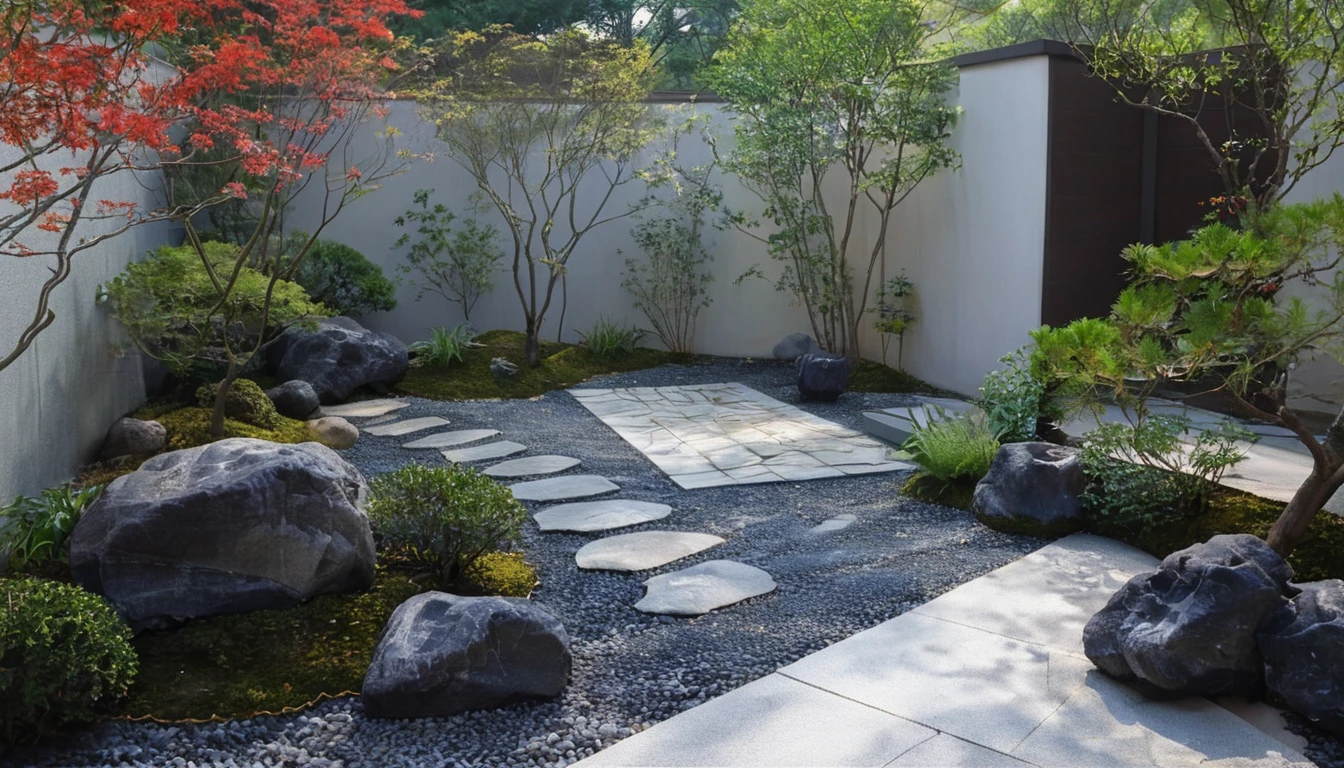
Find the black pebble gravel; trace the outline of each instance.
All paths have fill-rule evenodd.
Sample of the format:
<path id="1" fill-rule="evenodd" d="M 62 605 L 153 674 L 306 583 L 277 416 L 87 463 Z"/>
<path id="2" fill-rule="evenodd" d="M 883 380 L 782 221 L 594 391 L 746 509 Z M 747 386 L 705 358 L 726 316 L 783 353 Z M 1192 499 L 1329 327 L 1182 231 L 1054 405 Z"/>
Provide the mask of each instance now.
<path id="1" fill-rule="evenodd" d="M 683 491 L 562 390 L 528 401 L 451 403 L 417 400 L 397 417 L 440 415 L 452 421 L 449 429 L 493 428 L 530 448 L 526 455 L 561 454 L 583 459 L 576 472 L 603 474 L 622 487 L 619 497 L 668 503 L 675 510 L 667 519 L 622 531 L 669 529 L 708 532 L 728 539 L 724 545 L 650 573 L 579 572 L 572 557 L 578 548 L 602 535 L 541 534 L 532 523 L 526 528 L 522 548 L 543 582 L 533 597 L 558 612 L 571 636 L 575 664 L 571 684 L 559 699 L 440 719 L 385 721 L 366 720 L 357 698 L 329 701 L 298 715 L 261 717 L 224 724 L 188 725 L 106 723 L 14 758 L 13 765 L 390 766 L 567 765 L 627 736 L 903 612 L 1043 545 L 1040 540 L 992 532 L 966 513 L 906 498 L 897 492 L 907 473 Z M 692 620 L 650 616 L 633 610 L 647 577 L 710 559 L 733 559 L 766 569 L 778 581 L 778 591 Z M 791 404 L 798 402 L 791 365 L 768 361 L 716 360 L 691 366 L 672 366 L 592 380 L 586 387 L 658 386 L 737 381 Z M 364 437 L 344 454 L 369 477 L 412 460 L 441 461 L 435 451 L 411 452 L 397 446 L 428 432 L 405 438 Z M 807 411 L 857 429 L 862 411 L 911 403 L 902 395 L 848 393 L 835 403 L 799 403 Z M 855 513 L 858 522 L 838 533 L 808 537 L 809 528 L 840 513 Z M 1320 765 L 1340 766 L 1337 741 L 1332 761 Z"/>

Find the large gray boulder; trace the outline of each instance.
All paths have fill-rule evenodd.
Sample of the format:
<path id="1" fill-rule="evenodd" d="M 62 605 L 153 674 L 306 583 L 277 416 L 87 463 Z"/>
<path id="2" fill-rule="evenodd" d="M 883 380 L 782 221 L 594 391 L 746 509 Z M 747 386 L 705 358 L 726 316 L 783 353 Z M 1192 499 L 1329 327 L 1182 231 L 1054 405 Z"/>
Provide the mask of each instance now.
<path id="1" fill-rule="evenodd" d="M 971 509 L 983 522 L 996 529 L 1047 537 L 1061 536 L 1078 530 L 1082 527 L 1080 497 L 1086 486 L 1079 449 L 1041 442 L 1004 444 L 997 452 L 988 474 L 976 485 Z"/>
<path id="2" fill-rule="evenodd" d="M 368 487 L 358 470 L 329 448 L 313 443 L 286 445 L 245 438 L 235 438 L 153 457 L 138 470 L 113 481 L 83 516 L 71 534 L 69 561 L 75 579 L 82 587 L 107 597 L 135 630 L 162 628 L 196 617 L 291 607 L 317 595 L 363 590 L 373 583 L 375 550 L 368 518 L 361 509 Z"/>
<path id="3" fill-rule="evenodd" d="M 266 395 L 270 399 L 278 413 L 287 418 L 306 421 L 312 417 L 320 406 L 320 400 L 313 386 L 304 380 L 292 380 L 266 391 Z"/>
<path id="4" fill-rule="evenodd" d="M 1344 735 L 1344 581 L 1329 580 L 1295 585 L 1301 592 L 1290 604 L 1279 609 L 1262 627 L 1257 637 L 1265 662 L 1265 679 L 1269 691 L 1289 707 L 1337 734 Z"/>
<path id="5" fill-rule="evenodd" d="M 316 330 L 290 329 L 268 347 L 267 356 L 272 374 L 284 380 L 301 380 L 310 383 L 323 404 L 332 404 L 344 401 L 357 389 L 366 385 L 395 383 L 403 378 L 408 368 L 408 354 L 406 346 L 393 335 L 367 330 L 350 318 L 337 317 L 321 320 Z"/>
<path id="6" fill-rule="evenodd" d="M 822 351 L 820 347 L 812 337 L 803 333 L 795 333 L 787 336 L 774 346 L 772 353 L 776 359 L 793 361 L 804 355 Z"/>
<path id="7" fill-rule="evenodd" d="M 165 449 L 167 441 L 166 428 L 158 422 L 125 417 L 118 420 L 108 429 L 99 457 L 106 460 L 126 456 L 147 456 L 157 454 Z"/>
<path id="8" fill-rule="evenodd" d="M 524 598 L 466 597 L 432 591 L 411 598 L 396 609 L 381 634 L 360 694 L 367 715 L 380 718 L 409 718 L 446 716 L 469 710 L 493 708 L 528 699 L 555 697 L 566 686 L 572 665 L 568 635 L 558 618 L 543 606 Z"/>
<path id="9" fill-rule="evenodd" d="M 1154 572 L 1134 576 L 1083 629 L 1085 654 L 1103 673 L 1131 683 L 1150 696 L 1209 696 L 1256 693 L 1262 685 L 1264 663 L 1255 636 L 1267 618 L 1286 605 L 1292 568 L 1260 538 L 1246 534 L 1222 535 L 1167 556 Z"/>
<path id="10" fill-rule="evenodd" d="M 820 353 L 802 355 L 797 361 L 798 377 L 797 381 L 799 392 L 803 398 L 808 400 L 835 401 L 843 393 L 851 372 L 850 362 L 847 358 Z"/>

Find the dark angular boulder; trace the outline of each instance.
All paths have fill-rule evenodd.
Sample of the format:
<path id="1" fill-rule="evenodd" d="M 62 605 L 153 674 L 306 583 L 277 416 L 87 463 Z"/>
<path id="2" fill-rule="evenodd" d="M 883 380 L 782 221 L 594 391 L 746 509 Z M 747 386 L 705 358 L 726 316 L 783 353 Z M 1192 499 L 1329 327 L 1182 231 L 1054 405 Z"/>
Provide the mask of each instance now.
<path id="1" fill-rule="evenodd" d="M 292 380 L 266 391 L 266 395 L 270 399 L 278 413 L 287 418 L 304 421 L 309 420 L 320 406 L 319 397 L 312 385 L 304 380 Z"/>
<path id="2" fill-rule="evenodd" d="M 1134 576 L 1086 625 L 1083 638 L 1086 656 L 1105 673 L 1133 684 L 1147 695 L 1158 697 L 1205 696 L 1253 693 L 1261 689 L 1264 665 L 1255 635 L 1267 618 L 1286 604 L 1291 567 L 1261 539 L 1247 534 L 1217 535 L 1208 541 L 1171 554 L 1151 573 Z"/>
<path id="3" fill-rule="evenodd" d="M 1335 733 L 1344 736 L 1344 580 L 1329 580 L 1293 585 L 1302 591 L 1291 603 L 1280 608 L 1262 627 L 1257 637 L 1265 662 L 1265 678 L 1268 691 L 1289 707 Z"/>
<path id="4" fill-rule="evenodd" d="M 235 438 L 153 457 L 138 470 L 113 481 L 80 520 L 71 534 L 69 562 L 77 584 L 108 599 L 135 630 L 167 627 L 195 617 L 291 607 L 317 595 L 362 590 L 373 583 L 375 550 L 368 518 L 361 509 L 368 488 L 359 471 L 332 450 L 317 444 L 283 445 L 255 439 Z"/>
<path id="5" fill-rule="evenodd" d="M 271 372 L 280 379 L 305 381 L 312 385 L 322 404 L 332 404 L 344 401 L 357 389 L 365 385 L 395 383 L 405 376 L 409 361 L 407 347 L 393 335 L 368 330 L 349 318 L 336 317 L 322 320 L 313 332 L 293 327 L 267 347 L 267 357 Z"/>
<path id="6" fill-rule="evenodd" d="M 166 427 L 156 421 L 147 421 L 126 417 L 118 420 L 110 427 L 104 441 L 100 455 L 101 459 L 111 459 L 126 456 L 147 456 L 157 454 L 165 449 L 167 441 Z"/>
<path id="7" fill-rule="evenodd" d="M 988 474 L 976 485 L 971 509 L 983 522 L 996 529 L 1047 537 L 1061 536 L 1079 530 L 1082 526 L 1080 497 L 1086 485 L 1079 449 L 1041 442 L 1004 444 L 996 454 Z"/>
<path id="8" fill-rule="evenodd" d="M 821 348 L 811 336 L 803 333 L 795 333 L 787 336 L 774 346 L 772 353 L 776 359 L 793 361 L 804 355 L 821 352 Z"/>
<path id="9" fill-rule="evenodd" d="M 431 591 L 411 598 L 396 609 L 380 636 L 361 694 L 366 713 L 373 718 L 406 718 L 445 716 L 469 710 L 493 708 L 524 700 L 557 696 L 567 684 L 572 662 L 568 635 L 558 618 L 542 605 L 522 598 L 466 597 Z"/>
<path id="10" fill-rule="evenodd" d="M 820 353 L 802 355 L 797 361 L 798 375 L 798 390 L 805 400 L 835 401 L 843 393 L 851 372 L 850 361 L 846 358 Z"/>

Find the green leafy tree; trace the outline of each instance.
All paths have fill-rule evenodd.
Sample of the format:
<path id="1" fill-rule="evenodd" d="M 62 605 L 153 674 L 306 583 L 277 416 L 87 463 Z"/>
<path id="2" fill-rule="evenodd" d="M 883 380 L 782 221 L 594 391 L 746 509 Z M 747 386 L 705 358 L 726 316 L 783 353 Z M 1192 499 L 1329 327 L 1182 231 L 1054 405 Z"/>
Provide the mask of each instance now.
<path id="1" fill-rule="evenodd" d="M 481 202 L 501 215 L 506 240 L 511 246 L 513 283 L 525 316 L 525 362 L 535 368 L 540 362 L 540 333 L 569 263 L 590 231 L 636 213 L 640 204 L 617 211 L 610 201 L 622 189 L 648 180 L 637 164 L 640 152 L 666 132 L 666 122 L 646 103 L 652 74 L 648 47 L 640 42 L 626 48 L 573 29 L 540 40 L 492 27 L 483 33 L 465 32 L 453 36 L 439 47 L 435 71 L 445 73 L 417 93 L 425 114 L 437 127 L 437 134 L 448 155 L 474 179 Z"/>
<path id="2" fill-rule="evenodd" d="M 589 0 L 421 0 L 407 4 L 425 13 L 420 18 L 402 17 L 392 25 L 395 33 L 425 41 L 439 38 L 457 31 L 481 30 L 494 25 L 508 25 L 521 34 L 541 34 L 552 33 L 583 21 L 589 10 Z"/>
<path id="3" fill-rule="evenodd" d="M 1190 240 L 1157 246 L 1135 245 L 1124 251 L 1135 280 L 1119 297 L 1108 320 L 1080 320 L 1063 329 L 1043 329 L 1035 333 L 1037 358 L 1053 383 L 1079 397 L 1104 390 L 1119 403 L 1140 403 L 1158 387 L 1170 382 L 1201 382 L 1201 390 L 1226 392 L 1247 414 L 1291 430 L 1312 455 L 1313 468 L 1269 533 L 1268 544 L 1286 557 L 1302 539 L 1312 519 L 1344 483 L 1344 409 L 1320 440 L 1287 401 L 1287 382 L 1297 363 L 1324 354 L 1344 362 L 1344 273 L 1338 271 L 1344 246 L 1344 197 L 1338 195 L 1315 203 L 1249 209 L 1243 231 L 1216 222 L 1197 231 Z M 1306 285 L 1312 294 L 1307 299 L 1277 295 L 1286 284 Z"/>
<path id="4" fill-rule="evenodd" d="M 829 350 L 857 357 L 859 332 L 873 287 L 874 269 L 885 252 L 892 213 L 924 179 L 958 164 L 958 154 L 947 144 L 957 111 L 944 98 L 957 77 L 952 66 L 931 60 L 930 44 L 937 27 L 932 7 L 908 0 L 858 0 L 841 4 L 828 0 L 747 0 L 726 48 L 719 52 L 709 81 L 737 112 L 736 143 L 727 164 L 764 203 L 763 217 L 774 226 L 771 235 L 757 234 L 746 217 L 738 216 L 743 228 L 768 246 L 771 257 L 783 265 L 775 288 L 793 293 L 809 313 L 815 338 Z M 860 221 L 876 221 L 877 233 L 870 243 L 862 244 Z M 826 192 L 842 189 L 834 209 Z"/>
<path id="5" fill-rule="evenodd" d="M 493 277 L 504 254 L 497 244 L 499 232 L 495 227 L 469 219 L 454 227 L 455 215 L 439 202 L 430 206 L 429 199 L 435 190 L 422 188 L 413 194 L 414 207 L 394 221 L 399 228 L 415 224 L 417 237 L 413 243 L 410 233 L 403 233 L 394 244 L 398 248 L 408 248 L 404 263 L 398 267 L 398 271 L 409 276 L 420 300 L 426 292 L 434 293 L 462 307 L 465 321 L 470 322 L 470 312 L 480 298 L 493 290 Z"/>
<path id="6" fill-rule="evenodd" d="M 1344 141 L 1344 121 L 1339 120 L 1344 93 L 1344 5 L 1307 0 L 1060 0 L 1059 15 L 1070 27 L 1077 52 L 1097 74 L 1115 86 L 1120 99 L 1136 107 L 1184 122 L 1192 131 L 1229 196 L 1246 196 L 1261 207 L 1283 199 L 1305 175 L 1325 162 Z M 1228 132 L 1227 138 L 1208 131 L 1215 125 Z"/>

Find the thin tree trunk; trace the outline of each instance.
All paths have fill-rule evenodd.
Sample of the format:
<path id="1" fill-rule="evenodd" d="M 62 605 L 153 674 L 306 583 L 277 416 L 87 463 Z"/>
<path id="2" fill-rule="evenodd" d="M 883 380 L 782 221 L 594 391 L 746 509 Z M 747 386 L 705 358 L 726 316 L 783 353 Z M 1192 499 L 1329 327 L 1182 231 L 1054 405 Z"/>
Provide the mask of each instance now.
<path id="1" fill-rule="evenodd" d="M 1311 474 L 1297 490 L 1279 518 L 1275 522 L 1266 538 L 1269 546 L 1281 555 L 1287 557 L 1303 539 L 1311 523 L 1324 506 L 1339 489 L 1344 479 L 1344 473 L 1341 469 L 1342 462 L 1338 462 L 1332 467 L 1316 465 Z"/>
<path id="2" fill-rule="evenodd" d="M 217 386 L 212 416 L 210 431 L 211 436 L 216 439 L 224 437 L 227 397 L 234 383 L 241 373 L 241 368 L 231 358 L 225 378 Z"/>
<path id="3" fill-rule="evenodd" d="M 540 345 L 539 338 L 540 324 L 533 318 L 528 318 L 526 326 L 525 357 L 526 365 L 530 368 L 536 368 L 540 363 Z"/>

